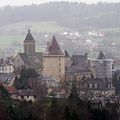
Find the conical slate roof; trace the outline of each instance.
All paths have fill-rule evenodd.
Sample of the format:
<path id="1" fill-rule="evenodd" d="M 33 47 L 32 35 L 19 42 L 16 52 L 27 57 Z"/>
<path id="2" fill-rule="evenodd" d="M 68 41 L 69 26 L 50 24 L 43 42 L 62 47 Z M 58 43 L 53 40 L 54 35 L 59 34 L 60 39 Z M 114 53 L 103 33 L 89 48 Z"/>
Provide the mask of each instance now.
<path id="1" fill-rule="evenodd" d="M 31 33 L 30 34 L 30 29 L 29 29 L 26 37 L 24 41 L 26 42 L 27 41 L 34 41 L 34 39 Z"/>
<path id="2" fill-rule="evenodd" d="M 60 47 L 55 37 L 56 36 L 53 36 L 52 41 L 48 49 L 48 54 L 53 55 L 64 55 L 63 52 L 62 52 Z"/>
<path id="3" fill-rule="evenodd" d="M 98 56 L 98 59 L 105 59 L 105 56 L 101 50 Z"/>

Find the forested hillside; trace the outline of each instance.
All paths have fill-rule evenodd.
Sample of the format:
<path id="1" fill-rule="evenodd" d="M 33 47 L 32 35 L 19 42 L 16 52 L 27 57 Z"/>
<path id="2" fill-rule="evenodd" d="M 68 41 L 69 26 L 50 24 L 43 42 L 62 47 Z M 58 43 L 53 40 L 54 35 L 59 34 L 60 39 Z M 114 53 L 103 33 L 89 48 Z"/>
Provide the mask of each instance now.
<path id="1" fill-rule="evenodd" d="M 113 28 L 120 27 L 120 4 L 118 3 L 104 3 L 92 4 L 88 5 L 83 3 L 77 4 L 79 3 L 60 2 L 53 2 L 51 3 L 46 3 L 44 4 L 27 6 L 15 7 L 6 6 L 6 7 L 0 9 L 0 26 L 3 26 L 7 24 L 10 24 L 18 22 L 26 22 L 33 21 L 31 22 L 38 21 L 54 21 L 61 26 L 69 28 L 87 29 L 94 28 Z"/>

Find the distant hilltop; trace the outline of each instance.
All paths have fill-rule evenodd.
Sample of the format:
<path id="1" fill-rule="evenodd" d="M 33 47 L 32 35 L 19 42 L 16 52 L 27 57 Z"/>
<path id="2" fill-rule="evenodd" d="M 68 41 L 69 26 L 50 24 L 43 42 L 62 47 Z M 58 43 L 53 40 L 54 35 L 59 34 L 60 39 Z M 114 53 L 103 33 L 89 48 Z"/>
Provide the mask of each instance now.
<path id="1" fill-rule="evenodd" d="M 31 22 L 50 21 L 48 22 L 53 21 L 58 25 L 62 27 L 74 29 L 82 29 L 101 28 L 116 28 L 120 27 L 120 13 L 119 15 L 120 9 L 120 4 L 118 3 L 107 3 L 89 4 L 81 3 L 57 2 L 54 2 L 50 3 L 46 3 L 38 5 L 24 6 L 18 7 L 14 7 L 6 6 L 3 10 L 1 7 L 0 12 L 0 27 L 4 27 L 4 26 L 16 23 L 23 22 Z"/>

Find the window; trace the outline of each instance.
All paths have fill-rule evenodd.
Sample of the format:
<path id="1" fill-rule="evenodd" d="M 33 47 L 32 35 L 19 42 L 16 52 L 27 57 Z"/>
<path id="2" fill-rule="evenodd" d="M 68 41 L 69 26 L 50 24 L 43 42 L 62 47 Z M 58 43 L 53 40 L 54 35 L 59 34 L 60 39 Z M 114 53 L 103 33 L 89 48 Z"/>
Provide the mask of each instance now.
<path id="1" fill-rule="evenodd" d="M 7 71 L 7 67 L 5 67 L 5 71 Z"/>
<path id="2" fill-rule="evenodd" d="M 59 63 L 59 66 L 61 66 L 61 63 Z"/>
<path id="3" fill-rule="evenodd" d="M 21 96 L 22 101 L 24 98 L 24 96 Z"/>
<path id="4" fill-rule="evenodd" d="M 65 70 L 68 71 L 68 66 L 67 67 L 66 65 Z"/>
<path id="5" fill-rule="evenodd" d="M 29 98 L 29 95 L 27 95 L 27 98 Z"/>
<path id="6" fill-rule="evenodd" d="M 36 96 L 33 97 L 36 99 Z"/>
<path id="7" fill-rule="evenodd" d="M 85 84 L 85 88 L 89 87 L 87 86 L 89 85 Z"/>
<path id="8" fill-rule="evenodd" d="M 61 60 L 59 57 L 59 62 Z"/>

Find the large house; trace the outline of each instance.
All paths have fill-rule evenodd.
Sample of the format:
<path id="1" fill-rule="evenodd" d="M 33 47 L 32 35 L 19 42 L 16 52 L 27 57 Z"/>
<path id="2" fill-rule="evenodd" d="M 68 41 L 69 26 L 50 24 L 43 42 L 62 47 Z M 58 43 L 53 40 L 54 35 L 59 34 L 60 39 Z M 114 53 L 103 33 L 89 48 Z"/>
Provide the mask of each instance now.
<path id="1" fill-rule="evenodd" d="M 115 95 L 115 88 L 113 86 L 111 81 L 107 79 L 103 79 L 91 77 L 92 78 L 84 78 L 83 80 L 79 81 L 78 85 L 79 87 L 78 86 L 80 94 L 80 95 L 93 96 L 102 96 L 100 95 L 108 96 Z"/>
<path id="2" fill-rule="evenodd" d="M 94 60 L 92 60 L 91 68 L 92 66 L 94 73 L 94 74 L 96 78 L 104 78 L 102 79 L 107 78 L 111 79 L 112 77 L 113 60 L 111 59 L 106 59 L 104 54 L 102 53 L 104 52 L 100 52 L 99 57 L 98 55 L 98 59 Z"/>
<path id="3" fill-rule="evenodd" d="M 15 59 L 14 61 L 14 65 L 17 71 L 17 69 L 21 69 L 24 65 L 26 68 L 32 68 L 37 69 L 35 70 L 39 73 L 41 73 L 42 69 L 42 53 L 40 52 L 36 52 L 35 49 L 36 45 L 35 47 L 35 41 L 31 33 L 30 34 L 30 30 L 29 29 L 26 37 L 24 41 L 24 53 L 18 53 L 18 54 Z"/>
<path id="4" fill-rule="evenodd" d="M 90 64 L 87 53 L 83 55 L 74 55 L 71 57 L 71 61 L 72 63 L 69 69 L 67 70 L 66 71 L 66 81 L 72 80 L 74 75 L 78 76 L 77 77 L 77 79 L 78 81 L 82 79 L 84 76 L 88 78 L 91 77 L 92 71 L 91 73 L 90 67 L 89 69 Z"/>

